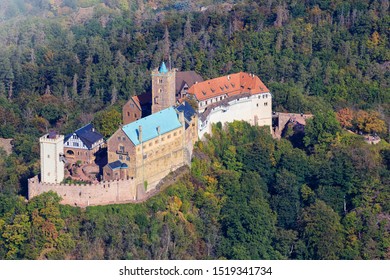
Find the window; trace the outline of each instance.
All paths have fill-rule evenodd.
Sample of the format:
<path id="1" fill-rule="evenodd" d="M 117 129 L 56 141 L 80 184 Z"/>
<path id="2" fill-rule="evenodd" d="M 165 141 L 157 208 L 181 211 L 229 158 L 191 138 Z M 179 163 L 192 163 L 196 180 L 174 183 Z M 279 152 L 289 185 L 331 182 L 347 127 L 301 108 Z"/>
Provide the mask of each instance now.
<path id="1" fill-rule="evenodd" d="M 50 158 L 50 155 L 47 155 L 47 158 Z"/>
<path id="2" fill-rule="evenodd" d="M 130 161 L 130 157 L 128 155 L 126 158 L 127 161 Z"/>
<path id="3" fill-rule="evenodd" d="M 130 107 L 133 108 L 134 108 L 134 104 L 130 104 Z"/>
<path id="4" fill-rule="evenodd" d="M 65 144 L 69 146 L 69 142 L 68 142 Z"/>
<path id="5" fill-rule="evenodd" d="M 124 153 L 125 149 L 125 147 L 121 145 L 119 147 L 119 151 L 123 153 Z"/>
<path id="6" fill-rule="evenodd" d="M 256 105 L 258 108 L 258 103 Z"/>
<path id="7" fill-rule="evenodd" d="M 121 137 L 118 136 L 117 139 L 118 137 L 118 141 L 121 141 Z"/>
<path id="8" fill-rule="evenodd" d="M 78 147 L 79 147 L 79 143 L 75 143 L 77 142 L 73 143 L 73 146 Z"/>
<path id="9" fill-rule="evenodd" d="M 151 141 L 149 144 L 149 147 L 153 146 L 152 145 Z"/>
<path id="10" fill-rule="evenodd" d="M 121 155 L 119 155 L 119 160 L 122 160 L 123 158 L 123 156 Z"/>
<path id="11" fill-rule="evenodd" d="M 130 116 L 130 112 L 127 112 L 127 116 L 129 117 Z"/>
<path id="12" fill-rule="evenodd" d="M 169 133 L 167 137 L 169 140 L 171 137 L 171 135 Z"/>
<path id="13" fill-rule="evenodd" d="M 264 106 L 268 106 L 268 103 L 266 102 L 265 101 Z"/>
<path id="14" fill-rule="evenodd" d="M 122 137 L 122 141 L 126 141 L 126 137 Z"/>
<path id="15" fill-rule="evenodd" d="M 154 99 L 154 104 L 158 104 L 158 97 L 157 95 Z"/>
<path id="16" fill-rule="evenodd" d="M 177 132 L 174 132 L 174 136 L 177 136 Z"/>

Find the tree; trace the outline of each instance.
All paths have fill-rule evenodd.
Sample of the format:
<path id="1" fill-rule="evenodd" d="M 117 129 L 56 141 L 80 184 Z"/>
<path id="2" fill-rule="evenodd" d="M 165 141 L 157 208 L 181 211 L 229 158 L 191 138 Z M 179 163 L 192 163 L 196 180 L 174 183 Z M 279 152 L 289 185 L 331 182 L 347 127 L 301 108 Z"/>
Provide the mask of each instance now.
<path id="1" fill-rule="evenodd" d="M 273 195 L 271 197 L 270 203 L 273 210 L 277 212 L 278 216 L 278 226 L 287 229 L 295 229 L 297 226 L 297 222 L 298 214 L 300 207 L 300 197 L 299 190 L 300 192 L 300 187 L 297 180 L 297 176 L 290 172 L 285 169 L 283 169 L 277 173 L 275 183 L 272 187 L 272 191 Z"/>
<path id="2" fill-rule="evenodd" d="M 343 235 L 343 229 L 340 223 L 340 218 L 338 214 L 333 211 L 330 207 L 320 200 L 317 200 L 314 204 L 304 209 L 300 218 L 300 225 L 301 237 L 304 241 L 307 247 L 309 253 L 308 258 L 311 259 L 326 259 L 331 260 L 340 258 L 340 254 L 343 248 L 343 244 L 344 240 Z"/>
<path id="3" fill-rule="evenodd" d="M 237 178 L 223 175 L 220 182 L 221 187 L 225 189 L 226 199 L 221 214 L 222 239 L 219 246 L 219 250 L 221 257 L 225 257 L 231 259 L 276 259 L 281 257 L 279 253 L 275 251 L 272 245 L 272 239 L 275 234 L 276 215 L 272 211 L 269 206 L 267 201 L 264 197 L 263 190 L 265 189 L 264 182 L 257 173 L 250 172 L 243 175 L 240 183 Z"/>
<path id="4" fill-rule="evenodd" d="M 305 133 L 304 142 L 307 147 L 312 147 L 316 145 L 324 146 L 328 145 L 332 142 L 336 135 L 340 130 L 340 125 L 336 118 L 335 114 L 331 111 L 324 112 L 319 112 L 311 119 L 307 120 L 307 124 L 305 128 Z"/>
<path id="5" fill-rule="evenodd" d="M 368 112 L 363 110 L 359 110 L 356 114 L 356 119 L 355 119 L 358 129 L 366 133 L 382 133 L 386 132 L 386 125 L 384 121 L 380 117 L 379 113 L 374 111 L 370 111 Z"/>
<path id="6" fill-rule="evenodd" d="M 121 124 L 122 119 L 121 115 L 118 111 L 113 108 L 102 111 L 95 114 L 94 118 L 93 123 L 96 129 L 105 137 L 109 137 L 118 129 L 120 124 Z"/>
<path id="7" fill-rule="evenodd" d="M 354 118 L 354 112 L 349 108 L 343 108 L 338 111 L 336 117 L 340 124 L 343 128 L 351 128 L 352 126 L 352 121 Z"/>

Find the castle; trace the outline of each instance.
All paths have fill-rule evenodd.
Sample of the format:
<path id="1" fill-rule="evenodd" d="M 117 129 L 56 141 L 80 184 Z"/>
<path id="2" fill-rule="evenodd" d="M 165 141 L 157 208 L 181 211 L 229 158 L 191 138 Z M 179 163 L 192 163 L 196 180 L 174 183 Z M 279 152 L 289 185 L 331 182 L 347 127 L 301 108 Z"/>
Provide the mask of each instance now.
<path id="1" fill-rule="evenodd" d="M 196 141 L 211 133 L 211 125 L 219 122 L 223 123 L 242 120 L 254 125 L 272 127 L 272 96 L 267 88 L 256 75 L 242 72 L 204 81 L 198 74 L 192 71 L 180 72 L 176 69 L 168 69 L 163 61 L 160 67 L 152 70 L 152 92 L 132 97 L 123 107 L 123 124 L 107 141 L 107 154 L 108 162 L 103 168 L 103 181 L 82 185 L 62 184 L 64 177 L 64 164 L 69 153 L 77 159 L 73 148 L 70 153 L 69 147 L 64 147 L 64 137 L 53 132 L 40 138 L 41 158 L 41 181 L 36 177 L 29 179 L 28 190 L 28 199 L 50 190 L 57 192 L 63 199 L 61 203 L 79 206 L 85 206 L 139 201 L 147 197 L 148 193 L 155 192 L 159 182 L 171 172 L 185 165 L 190 165 L 193 147 Z M 88 162 L 94 158 L 87 151 L 103 145 L 98 133 L 88 125 L 66 138 L 65 146 L 70 145 L 69 139 L 85 138 L 87 133 L 91 139 L 86 142 L 83 161 Z"/>

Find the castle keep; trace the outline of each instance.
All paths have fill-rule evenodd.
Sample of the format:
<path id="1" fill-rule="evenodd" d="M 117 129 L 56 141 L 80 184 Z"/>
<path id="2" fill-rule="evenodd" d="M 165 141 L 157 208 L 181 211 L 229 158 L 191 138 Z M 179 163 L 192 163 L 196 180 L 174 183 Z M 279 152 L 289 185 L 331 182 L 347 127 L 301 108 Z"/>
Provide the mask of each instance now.
<path id="1" fill-rule="evenodd" d="M 164 62 L 160 67 L 152 71 L 152 92 L 132 97 L 123 107 L 123 124 L 107 141 L 107 164 L 104 165 L 101 180 L 82 185 L 70 184 L 63 184 L 65 156 L 63 136 L 51 133 L 40 138 L 41 148 L 41 180 L 36 177 L 29 179 L 28 186 L 29 199 L 44 192 L 55 191 L 63 198 L 62 203 L 81 207 L 114 203 L 135 202 L 147 198 L 150 193 L 156 192 L 156 186 L 171 172 L 185 165 L 190 165 L 193 148 L 196 141 L 211 133 L 211 125 L 219 122 L 224 123 L 236 120 L 243 120 L 253 125 L 272 126 L 272 96 L 267 88 L 256 75 L 241 72 L 205 81 L 193 71 L 179 72 L 175 69 L 168 69 Z M 95 159 L 94 155 L 101 147 L 105 146 L 99 133 L 95 131 L 90 124 L 65 137 L 65 152 L 68 159 L 77 154 L 85 156 L 84 163 L 89 163 Z"/>

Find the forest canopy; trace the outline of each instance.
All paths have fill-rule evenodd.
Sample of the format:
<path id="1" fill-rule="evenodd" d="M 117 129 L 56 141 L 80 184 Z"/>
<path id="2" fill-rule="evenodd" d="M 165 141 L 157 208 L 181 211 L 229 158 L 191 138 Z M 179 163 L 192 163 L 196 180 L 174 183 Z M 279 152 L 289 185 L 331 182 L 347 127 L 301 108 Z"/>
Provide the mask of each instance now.
<path id="1" fill-rule="evenodd" d="M 13 152 L 9 155 L 0 149 L 0 259 L 328 259 L 390 259 L 389 220 L 389 179 L 390 39 L 389 0 L 310 0 L 306 1 L 284 0 L 189 1 L 105 0 L 0 0 L 0 138 L 13 138 Z M 198 144 L 189 174 L 164 192 L 143 204 L 77 208 L 59 205 L 60 198 L 53 193 L 44 194 L 26 203 L 27 179 L 39 173 L 39 156 L 38 137 L 53 129 L 64 135 L 92 121 L 108 138 L 120 123 L 121 106 L 132 96 L 147 92 L 151 86 L 150 72 L 162 62 L 181 70 L 194 70 L 205 79 L 242 71 L 258 75 L 273 95 L 273 110 L 281 112 L 312 113 L 315 117 L 307 122 L 304 136 L 287 130 L 280 141 L 272 139 L 269 131 L 239 122 L 213 127 L 213 136 Z M 361 137 L 346 130 L 366 134 L 377 134 L 384 140 L 371 147 Z"/>

